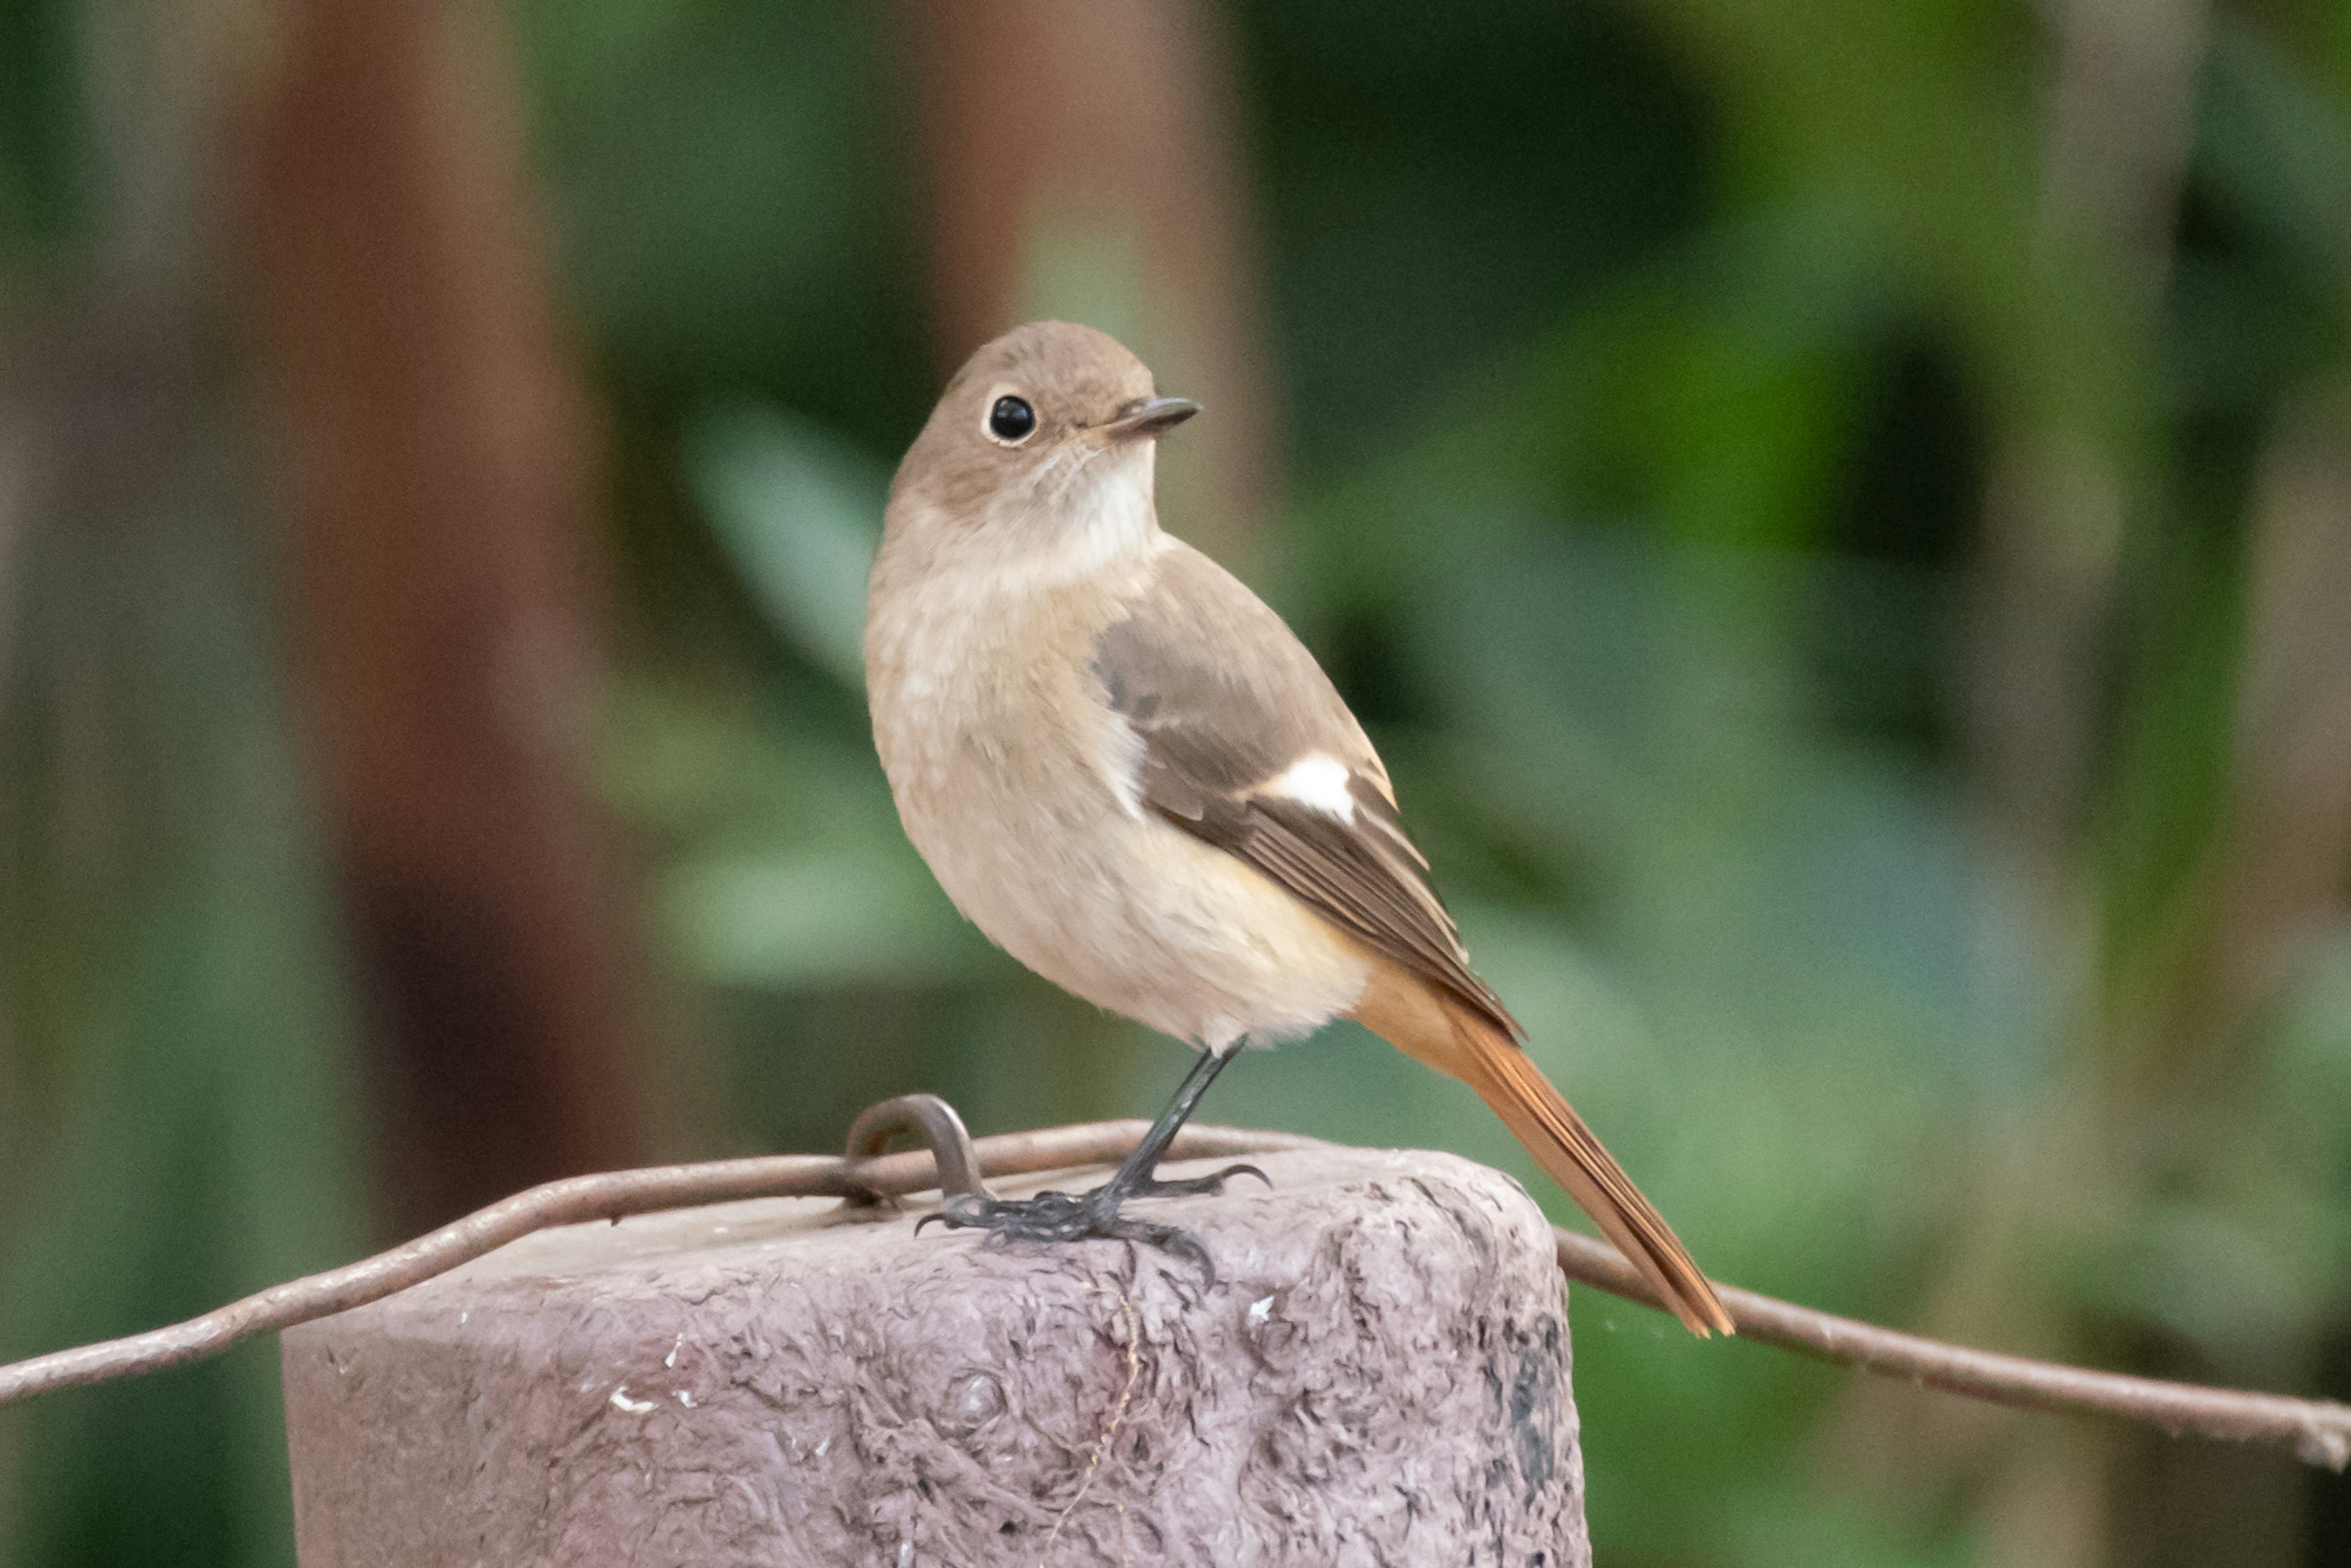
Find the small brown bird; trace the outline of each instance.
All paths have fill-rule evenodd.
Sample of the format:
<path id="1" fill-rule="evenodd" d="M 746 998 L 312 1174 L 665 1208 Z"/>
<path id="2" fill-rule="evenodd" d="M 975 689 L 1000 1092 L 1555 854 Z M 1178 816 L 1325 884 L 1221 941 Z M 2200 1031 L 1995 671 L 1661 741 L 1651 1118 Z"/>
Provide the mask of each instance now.
<path id="1" fill-rule="evenodd" d="M 1402 824 L 1385 769 L 1334 686 L 1285 623 L 1229 573 L 1158 528 L 1154 488 L 1155 438 L 1199 411 L 1189 400 L 1157 396 L 1149 370 L 1111 337 L 1081 326 L 1045 321 L 1021 327 L 978 350 L 948 387 L 895 475 L 870 592 L 864 652 L 876 742 L 907 832 L 962 914 L 1028 967 L 1081 997 L 1199 1046 L 1203 1055 L 1142 1145 L 1103 1187 L 942 1216 L 1013 1238 L 1129 1238 L 1207 1260 L 1192 1237 L 1122 1215 L 1125 1199 L 1215 1189 L 1241 1166 L 1191 1183 L 1161 1183 L 1154 1173 L 1176 1133 L 1237 1046 L 1297 1039 L 1345 1016 L 1477 1092 L 1696 1334 L 1733 1330 L 1716 1292 L 1660 1216 L 1520 1047 L 1520 1027 L 1478 976 Z"/>

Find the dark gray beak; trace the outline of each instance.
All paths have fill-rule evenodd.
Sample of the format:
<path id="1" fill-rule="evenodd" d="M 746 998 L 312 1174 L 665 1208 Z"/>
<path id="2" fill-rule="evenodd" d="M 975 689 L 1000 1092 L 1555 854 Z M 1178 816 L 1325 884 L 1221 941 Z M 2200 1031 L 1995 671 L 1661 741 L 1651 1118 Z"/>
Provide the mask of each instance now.
<path id="1" fill-rule="evenodd" d="M 1129 405 L 1115 418 L 1100 428 L 1112 439 L 1155 438 L 1202 411 L 1201 405 L 1189 399 L 1178 397 L 1153 397 Z"/>

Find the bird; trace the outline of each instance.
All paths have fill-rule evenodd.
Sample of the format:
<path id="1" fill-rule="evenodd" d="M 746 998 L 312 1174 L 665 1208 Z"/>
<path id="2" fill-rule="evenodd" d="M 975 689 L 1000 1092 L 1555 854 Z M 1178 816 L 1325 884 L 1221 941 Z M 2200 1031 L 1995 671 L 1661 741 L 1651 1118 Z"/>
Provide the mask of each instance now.
<path id="1" fill-rule="evenodd" d="M 1179 1182 L 1155 1175 L 1176 1133 L 1238 1046 L 1293 1041 L 1344 1017 L 1476 1092 L 1694 1334 L 1734 1332 L 1719 1296 L 1671 1228 L 1523 1050 L 1521 1026 L 1476 973 L 1423 854 L 1405 830 L 1387 770 L 1334 685 L 1290 627 L 1234 575 L 1158 526 L 1155 490 L 1157 440 L 1201 411 L 1193 400 L 1158 394 L 1150 369 L 1113 337 L 1082 324 L 1040 320 L 980 346 L 948 383 L 893 476 L 869 587 L 863 651 L 873 737 L 904 831 L 956 907 L 999 948 L 1068 992 L 1198 1047 L 1199 1058 L 1134 1152 L 1092 1192 L 964 1203 L 935 1218 L 1008 1239 L 1137 1241 L 1209 1263 L 1196 1237 L 1123 1212 L 1130 1200 L 1217 1191 L 1249 1166 Z"/>

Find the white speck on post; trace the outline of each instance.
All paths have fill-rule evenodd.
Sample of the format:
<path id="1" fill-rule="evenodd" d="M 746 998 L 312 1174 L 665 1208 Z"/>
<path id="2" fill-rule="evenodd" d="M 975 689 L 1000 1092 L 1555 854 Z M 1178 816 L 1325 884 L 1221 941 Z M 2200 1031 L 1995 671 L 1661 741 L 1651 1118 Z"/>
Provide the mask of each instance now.
<path id="1" fill-rule="evenodd" d="M 656 1406 L 655 1401 L 632 1399 L 628 1396 L 626 1384 L 622 1384 L 615 1389 L 608 1401 L 613 1407 L 629 1413 L 643 1413 L 653 1411 Z"/>

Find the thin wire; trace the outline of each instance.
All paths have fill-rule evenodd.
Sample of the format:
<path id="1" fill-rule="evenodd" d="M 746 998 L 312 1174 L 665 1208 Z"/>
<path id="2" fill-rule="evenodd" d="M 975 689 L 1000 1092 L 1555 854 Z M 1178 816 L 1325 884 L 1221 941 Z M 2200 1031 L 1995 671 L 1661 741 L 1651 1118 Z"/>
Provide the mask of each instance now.
<path id="1" fill-rule="evenodd" d="M 855 1201 L 898 1197 L 936 1186 L 938 1165 L 928 1151 L 916 1151 L 857 1160 L 824 1155 L 767 1156 L 577 1176 L 550 1182 L 496 1203 L 416 1239 L 356 1263 L 281 1284 L 175 1325 L 0 1365 L 0 1406 L 45 1393 L 178 1366 L 210 1358 L 256 1334 L 303 1323 L 385 1298 L 542 1228 L 745 1198 L 787 1196 L 842 1197 Z M 1121 1120 L 988 1137 L 972 1145 L 981 1171 L 992 1176 L 1013 1176 L 1118 1161 L 1139 1142 L 1148 1124 L 1137 1120 Z M 1180 1134 L 1171 1157 L 1197 1158 L 1327 1145 L 1283 1135 L 1203 1126 Z"/>
<path id="2" fill-rule="evenodd" d="M 372 1259 L 275 1287 L 177 1325 L 0 1366 L 0 1406 L 44 1393 L 174 1367 L 218 1354 L 244 1340 L 378 1301 L 548 1227 L 759 1197 L 899 1197 L 937 1186 L 940 1163 L 926 1150 L 856 1159 L 817 1155 L 770 1156 L 573 1177 L 534 1187 Z M 1740 1336 L 1869 1372 L 2001 1404 L 2045 1411 L 2095 1413 L 2146 1423 L 2174 1435 L 2285 1444 L 2304 1461 L 2341 1471 L 2351 1459 L 2351 1406 L 2128 1376 L 1966 1348 L 1829 1314 L 1733 1287 L 1719 1290 Z M 994 1136 L 969 1143 L 970 1168 L 995 1178 L 1118 1163 L 1147 1130 L 1141 1120 L 1120 1120 Z M 1567 1277 L 1654 1309 L 1659 1305 L 1633 1268 L 1603 1241 L 1555 1228 L 1557 1263 Z M 1169 1153 L 1172 1159 L 1215 1158 L 1332 1147 L 1319 1140 L 1225 1127 L 1186 1126 Z"/>
<path id="3" fill-rule="evenodd" d="M 1816 1311 L 1738 1288 L 1717 1286 L 1740 1336 L 1856 1369 L 2000 1404 L 2050 1412 L 2105 1414 L 2153 1426 L 2171 1435 L 2284 1444 L 2306 1463 L 2341 1472 L 2351 1460 L 2351 1406 L 2277 1395 L 2223 1389 L 2082 1368 L 1960 1346 Z M 1661 1311 L 1646 1281 L 1605 1242 L 1554 1226 L 1555 1250 L 1562 1271 L 1572 1279 Z"/>

